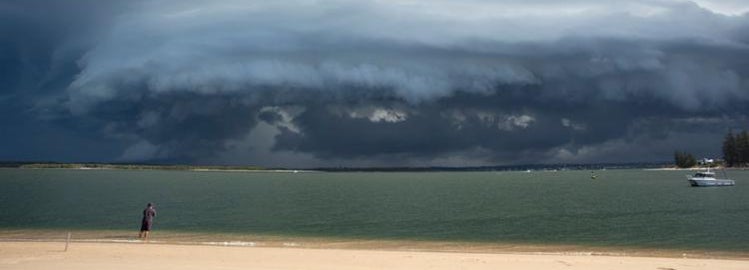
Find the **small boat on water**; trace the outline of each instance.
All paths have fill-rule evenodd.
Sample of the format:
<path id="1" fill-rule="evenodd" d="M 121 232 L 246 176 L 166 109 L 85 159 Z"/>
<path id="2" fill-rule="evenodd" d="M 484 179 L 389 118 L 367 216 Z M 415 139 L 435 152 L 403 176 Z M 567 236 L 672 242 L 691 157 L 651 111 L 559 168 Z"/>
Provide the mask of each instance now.
<path id="1" fill-rule="evenodd" d="M 716 174 L 709 169 L 711 168 L 707 168 L 707 170 L 699 172 L 693 175 L 687 175 L 687 178 L 691 186 L 699 187 L 720 186 L 734 186 L 736 181 L 729 179 L 716 179 Z"/>

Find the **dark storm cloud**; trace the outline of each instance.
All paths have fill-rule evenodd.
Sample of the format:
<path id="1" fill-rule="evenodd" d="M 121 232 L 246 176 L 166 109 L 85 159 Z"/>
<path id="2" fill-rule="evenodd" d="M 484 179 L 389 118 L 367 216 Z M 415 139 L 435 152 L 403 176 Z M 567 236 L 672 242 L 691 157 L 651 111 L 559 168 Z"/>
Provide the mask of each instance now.
<path id="1" fill-rule="evenodd" d="M 224 0 L 209 3 L 186 1 L 122 2 L 69 1 L 58 7 L 43 6 L 42 2 L 7 2 L 0 5 L 0 12 L 7 15 L 3 30 L 15 33 L 0 54 L 3 89 L 2 102 L 19 105 L 39 123 L 120 147 L 118 153 L 100 154 L 119 160 L 220 163 L 253 163 L 290 166 L 363 165 L 475 165 L 511 163 L 667 160 L 675 148 L 697 151 L 698 155 L 717 155 L 719 142 L 726 129 L 746 126 L 749 101 L 749 17 L 726 13 L 736 2 L 624 1 L 443 1 L 424 3 L 408 1 L 286 1 L 276 2 Z"/>
<path id="2" fill-rule="evenodd" d="M 107 1 L 106 5 L 97 1 L 83 0 L 63 1 L 0 1 L 0 138 L 1 142 L 0 160 L 106 160 L 121 150 L 117 143 L 100 140 L 96 132 L 100 129 L 72 119 L 64 119 L 53 123 L 42 119 L 59 118 L 58 113 L 66 111 L 59 106 L 58 100 L 67 97 L 66 90 L 80 70 L 76 62 L 91 47 L 96 33 L 108 23 L 108 18 L 126 10 L 126 1 Z M 80 151 L 82 146 L 88 146 L 97 151 Z"/>

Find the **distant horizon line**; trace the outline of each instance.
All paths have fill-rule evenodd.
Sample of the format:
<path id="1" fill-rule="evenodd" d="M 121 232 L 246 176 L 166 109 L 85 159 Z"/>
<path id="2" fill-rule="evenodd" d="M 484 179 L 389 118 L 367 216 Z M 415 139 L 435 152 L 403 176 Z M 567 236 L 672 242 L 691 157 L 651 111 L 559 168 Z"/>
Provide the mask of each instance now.
<path id="1" fill-rule="evenodd" d="M 18 168 L 31 165 L 56 165 L 65 166 L 80 165 L 84 168 L 86 165 L 109 166 L 131 166 L 154 167 L 162 167 L 165 169 L 182 169 L 186 170 L 195 169 L 206 169 L 229 170 L 233 169 L 258 170 L 305 170 L 328 171 L 486 171 L 509 170 L 555 170 L 566 169 L 570 170 L 632 168 L 659 168 L 675 164 L 673 162 L 665 161 L 619 162 L 587 163 L 548 163 L 526 164 L 502 165 L 462 166 L 327 166 L 305 167 L 268 167 L 256 165 L 217 165 L 174 163 L 142 162 L 69 162 L 47 161 L 0 161 L 0 167 L 13 168 Z"/>

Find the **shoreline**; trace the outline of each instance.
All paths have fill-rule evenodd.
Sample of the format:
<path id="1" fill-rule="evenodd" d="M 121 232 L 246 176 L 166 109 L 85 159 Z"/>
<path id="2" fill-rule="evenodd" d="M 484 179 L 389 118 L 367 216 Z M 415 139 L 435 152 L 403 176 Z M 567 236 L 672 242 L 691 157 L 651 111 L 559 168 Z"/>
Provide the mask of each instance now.
<path id="1" fill-rule="evenodd" d="M 329 249 L 356 250 L 396 251 L 482 254 L 573 255 L 627 257 L 676 258 L 720 259 L 749 260 L 749 251 L 711 250 L 691 248 L 664 248 L 621 246 L 603 246 L 579 244 L 510 242 L 497 243 L 485 242 L 422 240 L 373 239 L 349 238 L 236 234 L 169 232 L 155 232 L 149 240 L 148 244 L 187 246 L 277 248 Z M 141 240 L 137 239 L 137 232 L 113 230 L 108 231 L 74 230 L 0 230 L 0 243 L 17 242 L 34 242 L 64 243 L 67 232 L 72 232 L 71 243 L 130 244 L 143 244 Z"/>
<path id="2" fill-rule="evenodd" d="M 230 172 L 253 173 L 318 173 L 324 171 L 310 170 L 279 169 L 205 169 L 201 168 L 191 169 L 156 168 L 125 168 L 103 167 L 25 167 L 0 167 L 0 169 L 30 170 L 62 170 L 85 171 L 156 171 L 179 172 Z"/>
<path id="3" fill-rule="evenodd" d="M 320 269 L 517 269 L 524 270 L 547 269 L 729 269 L 748 269 L 749 260 L 725 259 L 670 258 L 598 255 L 584 254 L 500 253 L 442 252 L 400 250 L 358 250 L 329 248 L 321 249 L 290 247 L 237 247 L 215 246 L 175 245 L 156 243 L 95 243 L 73 242 L 67 249 L 64 242 L 0 242 L 0 268 L 5 269 L 148 269 Z"/>

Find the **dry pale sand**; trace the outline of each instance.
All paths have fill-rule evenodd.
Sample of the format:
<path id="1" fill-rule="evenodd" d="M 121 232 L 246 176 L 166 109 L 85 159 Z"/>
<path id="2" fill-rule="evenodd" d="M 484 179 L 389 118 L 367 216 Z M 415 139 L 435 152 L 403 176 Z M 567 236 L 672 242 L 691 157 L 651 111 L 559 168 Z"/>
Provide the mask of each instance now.
<path id="1" fill-rule="evenodd" d="M 41 269 L 77 270 L 84 269 L 288 269 L 491 269 L 651 269 L 657 270 L 680 269 L 749 269 L 749 261 L 700 259 L 635 257 L 533 254 L 487 254 L 465 253 L 318 249 L 293 248 L 237 247 L 149 244 L 137 243 L 71 243 L 68 252 L 63 251 L 65 244 L 58 242 L 0 242 L 0 269 L 22 269 L 26 270 Z"/>

